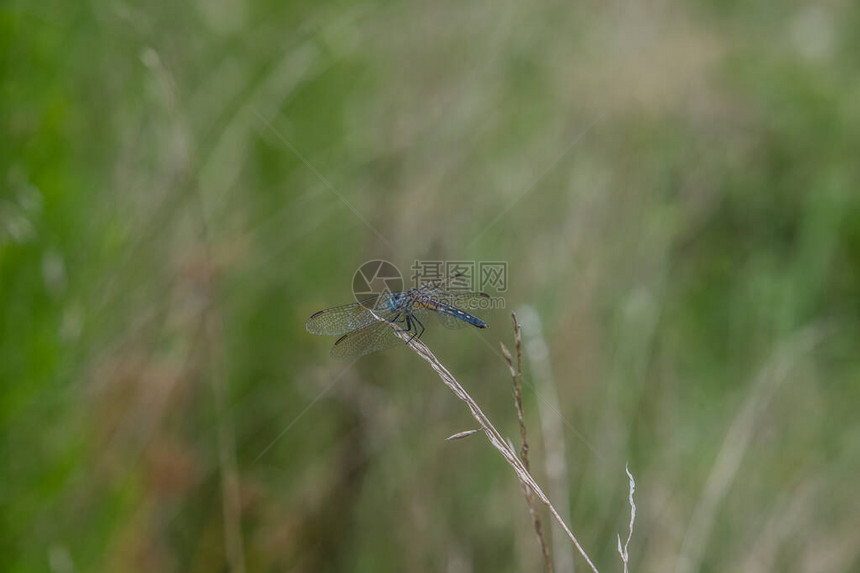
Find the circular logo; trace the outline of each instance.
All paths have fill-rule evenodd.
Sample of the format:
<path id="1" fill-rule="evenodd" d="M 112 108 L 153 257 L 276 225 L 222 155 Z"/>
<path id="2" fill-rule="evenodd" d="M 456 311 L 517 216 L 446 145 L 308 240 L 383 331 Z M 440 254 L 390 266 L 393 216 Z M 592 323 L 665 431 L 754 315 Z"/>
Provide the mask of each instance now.
<path id="1" fill-rule="evenodd" d="M 352 283 L 353 295 L 357 301 L 368 306 L 374 306 L 381 296 L 404 290 L 404 284 L 402 276 L 398 268 L 390 262 L 383 260 L 373 260 L 364 263 L 355 272 Z"/>

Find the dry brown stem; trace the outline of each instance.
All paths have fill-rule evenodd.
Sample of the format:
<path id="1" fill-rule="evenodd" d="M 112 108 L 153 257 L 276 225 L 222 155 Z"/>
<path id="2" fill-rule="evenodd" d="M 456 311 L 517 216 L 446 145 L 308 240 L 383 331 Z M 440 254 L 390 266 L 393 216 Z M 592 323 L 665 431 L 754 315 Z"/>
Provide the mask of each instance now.
<path id="1" fill-rule="evenodd" d="M 528 454 L 529 447 L 523 413 L 521 385 L 522 372 L 520 327 L 515 314 L 511 313 L 515 338 L 516 360 L 516 369 L 514 366 L 512 357 L 510 352 L 504 344 L 500 342 L 501 350 L 509 368 L 512 378 L 514 402 L 519 424 L 521 440 L 521 459 L 527 471 L 531 472 Z M 529 488 L 523 485 L 524 492 L 545 565 L 545 571 L 553 573 L 554 569 L 548 547 L 544 538 L 541 520 L 534 501 L 534 495 Z"/>
<path id="2" fill-rule="evenodd" d="M 410 334 L 399 329 L 392 323 L 392 327 L 398 336 L 408 343 L 409 347 L 428 363 L 439 376 L 443 383 L 461 400 L 467 405 L 473 417 L 478 423 L 492 446 L 502 455 L 505 460 L 514 470 L 523 487 L 530 489 L 539 500 L 546 505 L 550 512 L 575 546 L 592 571 L 598 572 L 597 568 L 551 502 L 518 457 L 514 449 L 507 444 L 498 431 L 474 400 L 447 369 L 421 340 L 416 338 L 411 339 Z"/>

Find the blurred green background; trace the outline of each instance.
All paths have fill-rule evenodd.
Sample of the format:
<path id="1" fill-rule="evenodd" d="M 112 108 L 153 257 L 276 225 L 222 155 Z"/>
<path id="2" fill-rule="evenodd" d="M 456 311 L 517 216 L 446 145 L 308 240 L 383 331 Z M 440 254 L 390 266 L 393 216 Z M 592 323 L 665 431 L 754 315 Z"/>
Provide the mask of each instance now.
<path id="1" fill-rule="evenodd" d="M 291 2 L 220 0 L 190 2 L 12 2 L 0 4 L 0 571 L 55 571 L 538 571 L 542 562 L 522 492 L 508 466 L 481 436 L 446 443 L 445 436 L 474 427 L 468 412 L 421 359 L 400 347 L 347 364 L 329 359 L 330 339 L 308 335 L 303 322 L 315 310 L 351 301 L 351 275 L 367 259 L 385 258 L 407 270 L 415 259 L 502 260 L 510 266 L 506 310 L 491 313 L 489 330 L 428 330 L 425 339 L 507 436 L 518 437 L 509 376 L 497 343 L 512 345 L 509 311 L 520 309 L 526 339 L 524 396 L 534 470 L 601 571 L 620 571 L 615 534 L 627 532 L 627 462 L 637 479 L 638 518 L 630 550 L 632 571 L 860 571 L 860 415 L 860 4 L 844 0 L 817 2 Z M 545 520 L 559 571 L 570 571 L 571 548 Z"/>

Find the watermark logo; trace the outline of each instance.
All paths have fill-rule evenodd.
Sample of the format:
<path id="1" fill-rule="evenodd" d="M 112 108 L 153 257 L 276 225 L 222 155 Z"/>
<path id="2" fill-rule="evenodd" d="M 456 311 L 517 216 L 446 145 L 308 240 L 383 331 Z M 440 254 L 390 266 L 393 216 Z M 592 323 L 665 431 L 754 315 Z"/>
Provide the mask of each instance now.
<path id="1" fill-rule="evenodd" d="M 508 265 L 506 261 L 432 260 L 415 260 L 410 269 L 410 281 L 407 285 L 400 271 L 393 263 L 385 260 L 371 260 L 361 265 L 354 273 L 352 287 L 355 300 L 369 307 L 387 304 L 387 295 L 414 289 L 413 296 L 422 296 L 422 289 L 428 288 L 424 295 L 440 302 L 450 299 L 465 310 L 505 309 L 504 297 L 484 295 L 487 290 L 495 294 L 506 293 L 508 286 Z M 475 293 L 479 296 L 457 296 L 464 293 Z"/>
<path id="2" fill-rule="evenodd" d="M 508 285 L 508 266 L 506 261 L 479 261 L 457 260 L 450 261 L 436 260 L 415 260 L 411 268 L 410 280 L 414 288 L 430 282 L 447 280 L 446 289 L 453 291 L 466 291 L 470 292 L 491 290 L 497 293 L 503 293 L 507 291 Z"/>
<path id="3" fill-rule="evenodd" d="M 479 275 L 479 281 L 483 288 L 490 288 L 499 293 L 507 292 L 508 284 L 508 271 L 507 262 L 503 261 L 482 261 L 478 263 Z"/>
<path id="4" fill-rule="evenodd" d="M 382 296 L 395 292 L 403 291 L 405 285 L 400 271 L 394 264 L 384 260 L 371 260 L 361 265 L 356 271 L 353 277 L 352 286 L 353 294 L 356 301 L 371 306 Z"/>

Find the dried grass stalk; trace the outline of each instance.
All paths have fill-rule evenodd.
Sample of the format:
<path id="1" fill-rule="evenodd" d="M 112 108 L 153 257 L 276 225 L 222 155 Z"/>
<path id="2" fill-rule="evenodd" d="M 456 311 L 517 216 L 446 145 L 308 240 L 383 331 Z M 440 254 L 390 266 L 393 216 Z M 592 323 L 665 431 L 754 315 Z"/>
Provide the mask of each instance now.
<path id="1" fill-rule="evenodd" d="M 636 506 L 634 501 L 635 483 L 634 477 L 626 465 L 625 469 L 629 482 L 629 492 L 628 499 L 631 509 L 627 538 L 622 546 L 620 535 L 617 538 L 617 550 L 622 560 L 624 573 L 628 573 L 629 557 L 628 549 L 630 541 L 632 537 L 636 514 Z"/>
<path id="2" fill-rule="evenodd" d="M 598 573 L 597 569 L 590 558 L 551 502 L 518 457 L 515 450 L 505 442 L 501 435 L 473 399 L 447 369 L 421 340 L 416 338 L 412 339 L 409 333 L 399 329 L 395 324 L 390 323 L 396 334 L 408 344 L 412 350 L 427 362 L 439 376 L 443 383 L 461 400 L 465 403 L 492 446 L 502 455 L 505 460 L 514 470 L 523 487 L 531 490 L 538 499 L 547 506 L 550 512 L 569 538 L 593 572 Z"/>
<path id="3" fill-rule="evenodd" d="M 520 430 L 521 442 L 520 456 L 526 471 L 531 472 L 528 454 L 529 447 L 523 413 L 521 385 L 522 372 L 520 327 L 515 314 L 511 313 L 515 338 L 516 360 L 516 368 L 514 367 L 512 355 L 505 345 L 501 341 L 500 344 L 502 353 L 508 365 L 512 378 L 514 402 Z M 545 570 L 549 573 L 553 573 L 554 569 L 547 544 L 544 538 L 541 520 L 534 501 L 534 494 L 529 488 L 523 485 L 524 492 L 545 565 Z"/>

